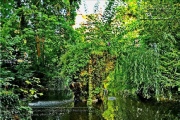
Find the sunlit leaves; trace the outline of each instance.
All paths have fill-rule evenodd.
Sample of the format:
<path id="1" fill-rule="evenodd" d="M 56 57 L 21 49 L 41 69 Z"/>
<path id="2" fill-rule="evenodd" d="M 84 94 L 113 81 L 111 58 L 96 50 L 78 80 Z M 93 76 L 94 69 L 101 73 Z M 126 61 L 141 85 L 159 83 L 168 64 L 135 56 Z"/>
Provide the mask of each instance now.
<path id="1" fill-rule="evenodd" d="M 70 4 L 69 0 L 62 0 L 62 2 L 66 4 L 68 7 Z"/>
<path id="2" fill-rule="evenodd" d="M 177 81 L 178 81 L 179 67 L 178 63 L 179 59 L 179 55 L 178 53 L 179 49 L 178 45 L 178 32 L 177 25 L 175 21 L 171 21 L 171 23 L 165 20 L 140 20 L 141 13 L 146 12 L 142 10 L 147 10 L 149 5 L 152 8 L 156 6 L 162 6 L 157 1 L 157 4 L 153 4 L 145 2 L 137 3 L 140 8 L 137 8 L 136 3 L 138 1 L 127 1 L 127 6 L 119 6 L 117 9 L 116 15 L 112 22 L 114 26 L 111 28 L 115 28 L 115 24 L 119 21 L 119 25 L 124 28 L 121 32 L 117 31 L 116 33 L 120 32 L 120 34 L 116 34 L 118 39 L 116 41 L 116 36 L 112 38 L 114 46 L 111 50 L 119 51 L 117 55 L 118 57 L 118 61 L 115 67 L 113 82 L 109 87 L 114 89 L 114 86 L 120 90 L 127 90 L 133 93 L 139 94 L 144 97 L 148 99 L 154 96 L 154 92 L 156 97 L 164 96 L 172 98 L 172 91 L 169 91 L 170 88 L 174 88 L 178 86 Z M 115 50 L 113 48 L 116 46 Z M 177 89 L 174 90 L 177 92 Z"/>

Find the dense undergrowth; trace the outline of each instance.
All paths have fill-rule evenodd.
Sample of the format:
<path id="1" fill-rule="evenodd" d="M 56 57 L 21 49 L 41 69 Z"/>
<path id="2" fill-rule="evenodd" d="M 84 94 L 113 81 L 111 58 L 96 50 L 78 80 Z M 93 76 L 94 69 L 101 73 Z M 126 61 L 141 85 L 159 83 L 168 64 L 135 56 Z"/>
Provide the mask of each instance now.
<path id="1" fill-rule="evenodd" d="M 31 108 L 27 107 L 27 102 L 42 95 L 46 85 L 49 84 L 54 76 L 60 76 L 63 80 L 64 85 L 68 86 L 72 81 L 81 83 L 82 90 L 81 99 L 103 99 L 103 90 L 107 89 L 111 92 L 122 91 L 126 94 L 137 95 L 144 99 L 155 99 L 159 101 L 168 100 L 179 100 L 180 88 L 180 33 L 179 20 L 180 12 L 178 8 L 180 4 L 178 0 L 164 1 L 144 1 L 126 0 L 125 2 L 111 0 L 108 5 L 101 19 L 95 14 L 86 16 L 88 23 L 75 30 L 72 27 L 76 15 L 75 11 L 78 7 L 79 0 L 47 1 L 40 2 L 32 0 L 24 2 L 20 0 L 12 1 L 1 1 L 1 53 L 1 93 L 1 108 L 3 112 L 2 120 L 9 117 L 18 117 L 22 119 L 31 114 Z M 23 116 L 19 113 L 28 113 Z"/>
<path id="2" fill-rule="evenodd" d="M 1 9 L 0 15 L 1 17 L 1 38 L 0 36 L 1 43 L 0 48 L 1 46 L 1 76 L 0 74 L 1 90 L 0 94 L 1 96 L 1 119 L 31 119 L 30 116 L 32 112 L 31 108 L 27 106 L 28 102 L 43 95 L 43 91 L 47 88 L 45 88 L 46 84 L 50 81 L 53 76 L 58 76 L 60 69 L 58 65 L 61 55 L 65 53 L 68 45 L 73 44 L 77 40 L 78 36 L 77 32 L 75 32 L 71 26 L 74 22 L 75 12 L 76 7 L 78 7 L 78 0 L 73 1 L 51 1 L 45 0 L 41 1 L 29 0 L 31 1 L 13 0 L 8 1 L 1 1 L 0 9 Z"/>

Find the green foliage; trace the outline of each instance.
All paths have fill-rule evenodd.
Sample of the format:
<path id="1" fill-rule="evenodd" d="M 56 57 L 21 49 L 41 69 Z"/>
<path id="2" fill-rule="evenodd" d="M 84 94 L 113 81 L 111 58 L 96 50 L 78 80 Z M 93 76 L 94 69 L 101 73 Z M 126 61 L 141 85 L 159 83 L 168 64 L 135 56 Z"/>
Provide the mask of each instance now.
<path id="1" fill-rule="evenodd" d="M 109 88 L 113 91 L 122 90 L 130 93 L 139 95 L 141 97 L 148 99 L 153 98 L 157 98 L 157 100 L 169 98 L 170 99 L 178 93 L 179 85 L 179 61 L 178 32 L 179 28 L 175 21 L 176 19 L 170 21 L 168 20 L 156 20 L 160 11 L 155 12 L 154 8 L 160 6 L 160 1 L 146 2 L 128 1 L 119 5 L 113 1 L 110 1 L 106 11 L 109 15 L 105 14 L 103 17 L 103 22 L 97 19 L 97 15 L 88 15 L 87 18 L 90 23 L 94 23 L 87 26 L 86 25 L 77 30 L 84 33 L 82 41 L 78 44 L 74 44 L 67 49 L 67 52 L 63 56 L 61 60 L 64 61 L 62 65 L 62 74 L 66 74 L 69 79 L 73 78 L 73 74 L 83 80 L 92 78 L 92 93 L 96 95 L 98 87 L 100 89 L 102 84 L 109 84 Z M 110 57 L 110 61 L 116 64 L 111 64 L 113 70 L 110 73 L 105 71 L 107 56 Z M 176 3 L 165 1 L 161 4 L 167 3 L 174 7 L 172 11 L 176 10 Z M 154 18 L 148 18 L 144 20 L 146 16 L 146 12 L 151 12 Z M 82 52 L 80 45 L 86 49 L 85 52 Z M 174 16 L 178 16 L 179 12 L 175 12 Z M 161 19 L 165 17 L 165 14 L 161 14 Z M 76 58 L 83 61 L 83 65 Z M 86 70 L 85 67 L 89 67 L 90 71 Z M 108 83 L 103 83 L 102 80 L 108 81 Z M 79 76 L 79 74 L 83 74 L 85 76 Z M 167 16 L 171 18 L 172 16 Z M 148 10 L 153 9 L 152 11 Z"/>
<path id="2" fill-rule="evenodd" d="M 101 94 L 99 93 L 103 90 L 101 88 L 97 87 L 96 86 L 95 90 L 92 91 L 92 94 Z"/>
<path id="3" fill-rule="evenodd" d="M 74 22 L 75 14 L 75 9 L 79 7 L 75 2 L 79 3 L 79 0 L 75 0 L 52 1 L 50 0 L 41 2 L 32 0 L 26 1 L 17 0 L 15 1 L 11 0 L 9 1 L 1 1 L 0 8 L 1 12 L 0 29 L 1 34 L 0 39 L 1 47 L 0 56 L 1 76 L 0 80 L 2 89 L 6 89 L 0 93 L 2 96 L 3 103 L 2 110 L 6 109 L 3 114 L 3 118 L 9 119 L 12 117 L 11 109 L 7 109 L 5 108 L 11 105 L 15 110 L 15 106 L 20 111 L 17 116 L 21 119 L 28 117 L 26 115 L 22 115 L 20 113 L 30 112 L 31 110 L 27 107 L 22 108 L 22 105 L 28 105 L 22 101 L 22 99 L 27 102 L 44 94 L 40 92 L 42 88 L 42 82 L 44 86 L 47 80 L 53 76 L 58 75 L 61 68 L 58 65 L 61 55 L 65 53 L 67 48 L 66 47 L 67 45 L 75 43 L 78 37 L 78 33 L 74 31 L 71 26 Z M 18 99 L 21 102 L 17 102 Z"/>
<path id="4" fill-rule="evenodd" d="M 30 100 L 39 96 L 43 95 L 39 90 L 43 88 L 42 84 L 50 83 L 53 76 L 61 76 L 65 83 L 79 79 L 85 87 L 89 82 L 93 98 L 96 95 L 101 96 L 103 85 L 108 86 L 115 91 L 118 90 L 123 90 L 133 94 L 137 94 L 144 98 L 148 99 L 154 97 L 160 100 L 166 98 L 173 99 L 174 96 L 179 94 L 180 88 L 180 51 L 179 43 L 180 45 L 179 21 L 178 17 L 180 13 L 177 9 L 179 4 L 176 0 L 172 1 L 142 1 L 128 0 L 124 2 L 116 1 L 110 1 L 102 20 L 98 19 L 98 15 L 87 15 L 89 26 L 83 26 L 75 31 L 72 27 L 76 14 L 75 10 L 79 7 L 80 0 L 50 0 L 41 2 L 32 0 L 23 2 L 20 0 L 15 1 L 14 0 L 1 2 L 0 8 L 1 12 L 0 29 L 1 34 L 0 38 L 1 46 L 0 56 L 1 74 L 0 83 L 4 90 L 0 93 L 2 96 L 4 109 L 8 105 L 13 105 L 22 106 L 17 101 L 23 98 Z M 168 4 L 167 9 L 155 9 Z"/>
<path id="5" fill-rule="evenodd" d="M 61 73 L 65 78 L 67 77 L 71 78 L 74 74 L 76 77 L 76 73 L 81 71 L 85 66 L 87 66 L 88 61 L 90 56 L 90 50 L 88 48 L 92 45 L 90 44 L 78 43 L 77 45 L 69 46 L 68 47 L 68 52 L 67 52 L 61 57 L 62 73 Z"/>
<path id="6" fill-rule="evenodd" d="M 15 94 L 11 91 L 3 91 L 5 90 L 1 91 L 0 96 L 1 94 L 1 98 L 2 106 L 10 107 L 14 107 L 12 106 L 18 105 L 19 101 L 19 99 L 18 95 Z"/>
<path id="7" fill-rule="evenodd" d="M 118 38 L 121 45 L 118 46 L 121 48 L 116 48 L 119 53 L 118 58 L 115 65 L 114 73 L 114 78 L 111 78 L 111 82 L 110 87 L 114 89 L 128 91 L 133 94 L 137 94 L 142 97 L 148 99 L 154 96 L 158 100 L 171 99 L 175 98 L 178 92 L 179 84 L 179 49 L 178 40 L 177 34 L 179 29 L 178 29 L 175 21 L 176 19 L 171 20 L 171 22 L 162 18 L 164 14 L 157 19 L 161 20 L 156 20 L 157 18 L 160 11 L 154 11 L 153 7 L 155 8 L 161 5 L 157 2 L 159 1 L 154 1 L 154 3 L 147 3 L 143 4 L 143 2 L 139 3 L 140 7 L 139 11 L 134 14 L 133 10 L 136 10 L 135 6 L 133 6 L 133 0 L 128 2 L 128 7 L 121 7 L 117 9 L 116 17 L 115 22 L 119 20 L 123 23 L 122 25 L 125 29 L 120 32 Z M 156 17 L 156 18 L 147 18 L 147 20 L 141 20 L 137 18 L 142 16 L 137 14 L 141 13 L 145 14 L 143 10 L 146 10 Z M 176 3 L 169 3 L 173 8 L 171 12 L 176 9 Z M 175 12 L 174 16 L 178 16 L 179 12 Z M 164 4 L 168 1 L 162 3 L 162 8 Z M 152 8 L 153 11 L 148 11 Z M 173 15 L 167 17 L 173 17 Z"/>

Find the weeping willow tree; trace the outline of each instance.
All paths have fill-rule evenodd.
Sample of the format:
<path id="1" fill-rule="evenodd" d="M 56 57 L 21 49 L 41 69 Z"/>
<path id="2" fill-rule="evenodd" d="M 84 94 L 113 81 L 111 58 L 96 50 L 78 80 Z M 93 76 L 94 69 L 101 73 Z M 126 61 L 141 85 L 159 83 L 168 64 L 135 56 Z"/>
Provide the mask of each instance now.
<path id="1" fill-rule="evenodd" d="M 117 88 L 114 90 L 121 90 L 132 93 L 132 94 L 136 94 L 143 98 L 148 99 L 153 97 L 158 99 L 157 100 L 174 99 L 174 101 L 179 93 L 179 38 L 178 36 L 179 32 L 178 24 L 179 22 L 178 17 L 180 13 L 177 8 L 180 4 L 176 1 L 153 1 L 149 2 L 145 1 L 138 2 L 134 1 L 127 1 L 127 6 L 121 6 L 117 8 L 116 17 L 113 22 L 119 21 L 123 29 L 117 37 L 117 44 L 119 44 L 116 48 L 119 52 L 113 73 L 111 73 L 115 76 L 111 78 L 111 82 L 110 87 Z"/>

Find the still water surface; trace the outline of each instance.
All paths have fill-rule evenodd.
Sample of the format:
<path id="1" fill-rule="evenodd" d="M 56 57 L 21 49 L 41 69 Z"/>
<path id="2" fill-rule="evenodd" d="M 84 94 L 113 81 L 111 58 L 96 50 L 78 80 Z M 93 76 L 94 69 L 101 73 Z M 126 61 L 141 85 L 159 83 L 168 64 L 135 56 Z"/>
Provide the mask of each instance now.
<path id="1" fill-rule="evenodd" d="M 132 98 L 127 97 L 123 97 L 123 95 L 108 96 L 104 102 L 103 104 L 94 104 L 91 109 L 86 106 L 86 103 L 82 103 L 74 104 L 72 97 L 72 95 L 70 91 L 49 91 L 41 98 L 28 104 L 33 108 L 33 113 L 34 113 L 32 117 L 33 120 L 180 120 L 180 104 L 179 102 L 169 103 L 164 103 L 146 102 L 138 101 Z"/>

